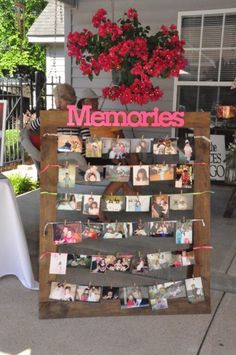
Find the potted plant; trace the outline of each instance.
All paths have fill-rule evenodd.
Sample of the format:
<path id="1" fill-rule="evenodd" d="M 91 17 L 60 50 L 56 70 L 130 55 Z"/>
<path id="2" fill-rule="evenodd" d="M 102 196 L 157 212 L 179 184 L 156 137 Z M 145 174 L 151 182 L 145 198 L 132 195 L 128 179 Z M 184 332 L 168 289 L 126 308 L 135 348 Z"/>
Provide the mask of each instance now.
<path id="1" fill-rule="evenodd" d="M 138 19 L 138 12 L 134 9 L 130 8 L 118 22 L 113 22 L 107 18 L 107 12 L 103 9 L 99 9 L 92 19 L 93 26 L 98 30 L 95 34 L 85 28 L 82 32 L 74 32 L 69 34 L 67 44 L 69 56 L 74 57 L 82 73 L 92 80 L 95 75 L 99 75 L 101 71 L 113 72 L 112 76 L 114 81 L 111 85 L 102 89 L 103 97 L 114 101 L 119 100 L 123 105 L 131 103 L 145 104 L 151 101 L 157 101 L 162 97 L 163 93 L 159 87 L 153 84 L 153 78 L 160 78 L 177 77 L 186 64 L 183 47 L 185 42 L 179 39 L 178 32 L 175 25 L 168 27 L 162 25 L 160 31 L 154 34 L 150 34 L 151 29 L 149 26 L 143 27 Z"/>

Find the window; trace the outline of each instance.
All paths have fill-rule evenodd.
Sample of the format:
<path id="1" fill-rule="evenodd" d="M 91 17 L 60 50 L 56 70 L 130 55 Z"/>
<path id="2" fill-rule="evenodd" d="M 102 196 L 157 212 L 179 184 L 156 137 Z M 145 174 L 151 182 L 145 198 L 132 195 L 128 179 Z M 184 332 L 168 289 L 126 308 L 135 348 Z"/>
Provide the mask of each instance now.
<path id="1" fill-rule="evenodd" d="M 217 10 L 197 12 L 185 12 L 179 13 L 179 30 L 181 37 L 186 40 L 185 55 L 188 62 L 186 67 L 175 81 L 173 106 L 174 104 L 174 110 L 181 108 L 187 111 L 213 111 L 217 103 L 222 103 L 227 105 L 236 104 L 236 90 L 231 90 L 230 87 L 236 76 L 236 9 L 226 9 L 222 10 Z"/>

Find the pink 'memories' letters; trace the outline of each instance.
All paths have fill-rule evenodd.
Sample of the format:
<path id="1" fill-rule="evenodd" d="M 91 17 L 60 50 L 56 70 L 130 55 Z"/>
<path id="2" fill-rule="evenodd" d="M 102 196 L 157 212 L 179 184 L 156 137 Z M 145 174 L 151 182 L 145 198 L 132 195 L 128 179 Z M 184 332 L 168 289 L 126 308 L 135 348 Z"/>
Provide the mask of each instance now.
<path id="1" fill-rule="evenodd" d="M 84 126 L 91 127 L 89 126 L 100 127 L 158 127 L 182 127 L 184 124 L 184 112 L 170 112 L 166 111 L 160 113 L 158 108 L 154 108 L 152 112 L 140 111 L 132 111 L 128 112 L 122 111 L 91 111 L 92 106 L 88 105 L 84 105 L 81 110 L 78 111 L 76 105 L 68 105 L 68 119 L 67 126 Z"/>

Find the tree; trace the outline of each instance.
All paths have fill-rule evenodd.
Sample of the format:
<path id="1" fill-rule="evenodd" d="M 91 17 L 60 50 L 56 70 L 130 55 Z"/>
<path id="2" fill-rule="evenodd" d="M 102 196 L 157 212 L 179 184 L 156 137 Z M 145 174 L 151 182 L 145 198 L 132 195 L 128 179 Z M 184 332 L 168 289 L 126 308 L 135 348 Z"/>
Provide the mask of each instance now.
<path id="1" fill-rule="evenodd" d="M 30 27 L 46 5 L 48 3 L 43 0 L 0 0 L 0 75 L 3 75 L 3 71 L 12 74 L 16 71 L 17 67 L 22 65 L 39 70 L 45 70 L 45 50 L 41 45 L 29 43 L 26 34 Z"/>

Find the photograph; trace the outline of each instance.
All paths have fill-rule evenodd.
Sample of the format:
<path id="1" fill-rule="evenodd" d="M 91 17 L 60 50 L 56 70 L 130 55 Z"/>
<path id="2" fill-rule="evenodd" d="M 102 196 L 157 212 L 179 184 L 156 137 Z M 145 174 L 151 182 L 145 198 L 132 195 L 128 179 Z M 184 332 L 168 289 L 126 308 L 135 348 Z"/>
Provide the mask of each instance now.
<path id="1" fill-rule="evenodd" d="M 124 159 L 130 152 L 130 140 L 128 139 L 105 138 L 103 141 L 102 153 L 106 155 L 108 159 Z"/>
<path id="2" fill-rule="evenodd" d="M 174 155 L 178 154 L 177 145 L 177 139 L 167 138 L 161 138 L 159 139 L 155 139 L 154 143 L 153 144 L 153 154 L 156 155 Z"/>
<path id="3" fill-rule="evenodd" d="M 189 164 L 177 164 L 176 169 L 176 174 L 175 187 L 178 188 L 192 188 L 193 184 L 193 166 Z"/>
<path id="4" fill-rule="evenodd" d="M 132 235 L 138 237 L 145 237 L 149 236 L 149 222 L 144 222 L 140 221 L 136 223 L 134 222 L 132 226 Z"/>
<path id="5" fill-rule="evenodd" d="M 97 216 L 99 215 L 100 203 L 101 196 L 99 195 L 89 195 L 85 194 L 84 196 L 83 205 L 83 214 L 91 216 Z"/>
<path id="6" fill-rule="evenodd" d="M 64 153 L 71 152 L 81 153 L 82 151 L 82 140 L 79 136 L 75 135 L 71 135 L 60 133 L 58 133 L 58 152 Z"/>
<path id="7" fill-rule="evenodd" d="M 158 270 L 166 268 L 171 267 L 173 263 L 172 253 L 170 252 L 158 252 L 160 253 L 147 254 L 147 259 L 148 263 L 149 271 Z"/>
<path id="8" fill-rule="evenodd" d="M 134 165 L 133 168 L 133 185 L 136 186 L 142 186 L 149 185 L 149 166 L 147 165 Z"/>
<path id="9" fill-rule="evenodd" d="M 103 196 L 101 200 L 101 209 L 102 211 L 113 212 L 119 212 L 123 210 L 125 210 L 125 198 L 124 196 L 112 195 L 105 195 L 107 196 Z"/>
<path id="10" fill-rule="evenodd" d="M 168 303 L 166 298 L 161 296 L 160 294 L 160 290 L 158 289 L 158 285 L 148 286 L 149 300 L 153 311 L 154 310 L 164 309 L 168 308 Z"/>
<path id="11" fill-rule="evenodd" d="M 83 224 L 82 238 L 83 240 L 88 239 L 96 240 L 102 237 L 103 231 L 103 224 L 101 223 L 93 223 L 89 222 L 88 224 Z"/>
<path id="12" fill-rule="evenodd" d="M 128 182 L 130 178 L 130 166 L 120 165 L 107 165 L 105 171 L 105 179 L 110 180 L 108 181 Z"/>
<path id="13" fill-rule="evenodd" d="M 112 271 L 117 271 L 126 272 L 130 270 L 131 263 L 133 256 L 134 255 L 121 254 L 123 255 L 120 255 L 116 256 L 116 260 L 114 266 L 114 270 Z"/>
<path id="14" fill-rule="evenodd" d="M 163 221 L 160 221 L 156 222 L 150 222 L 150 231 L 149 233 L 150 237 L 173 237 L 174 235 L 175 226 L 174 222 Z"/>
<path id="15" fill-rule="evenodd" d="M 144 255 L 140 255 L 138 256 L 134 256 L 132 260 L 131 267 L 131 272 L 134 274 L 144 274 L 148 272 L 149 271 L 148 268 L 147 257 Z"/>
<path id="16" fill-rule="evenodd" d="M 92 137 L 90 137 L 86 139 L 85 152 L 85 156 L 88 158 L 101 158 L 102 156 L 102 140 L 98 138 Z"/>
<path id="17" fill-rule="evenodd" d="M 67 259 L 67 265 L 68 267 L 72 267 L 84 269 L 90 269 L 91 265 L 91 256 L 85 255 L 72 254 L 68 254 Z"/>
<path id="18" fill-rule="evenodd" d="M 50 255 L 50 259 L 49 274 L 66 274 L 67 258 L 68 253 L 57 253 L 51 252 Z"/>
<path id="19" fill-rule="evenodd" d="M 76 295 L 75 299 L 78 301 L 85 302 L 99 302 L 101 298 L 102 294 L 102 287 L 92 286 L 86 286 L 78 285 L 76 291 Z"/>
<path id="20" fill-rule="evenodd" d="M 119 297 L 121 305 L 121 309 L 134 308 L 150 307 L 149 306 L 149 302 L 148 287 L 140 286 L 134 286 L 132 287 L 126 287 L 120 288 L 119 293 Z"/>
<path id="21" fill-rule="evenodd" d="M 58 282 L 51 282 L 51 286 L 50 290 L 49 299 L 51 299 L 63 301 L 74 301 L 75 299 L 76 286 L 77 285 L 73 284 Z"/>
<path id="22" fill-rule="evenodd" d="M 179 211 L 186 210 L 192 210 L 193 208 L 193 195 L 191 194 L 171 194 L 170 197 L 170 210 L 181 210 Z"/>
<path id="23" fill-rule="evenodd" d="M 117 287 L 103 287 L 102 298 L 104 300 L 111 300 L 118 299 L 119 297 L 119 288 Z"/>
<path id="24" fill-rule="evenodd" d="M 183 221 L 177 221 L 176 224 L 176 229 L 175 234 L 176 244 L 192 244 L 193 240 L 193 229 L 192 224 L 193 226 L 192 220 L 187 220 Z"/>
<path id="25" fill-rule="evenodd" d="M 186 293 L 185 282 L 183 281 L 172 281 L 174 282 L 170 282 L 164 283 L 165 292 L 164 297 L 168 299 L 171 299 L 182 298 L 186 297 Z"/>
<path id="26" fill-rule="evenodd" d="M 130 152 L 133 153 L 142 153 L 140 154 L 150 153 L 151 151 L 151 147 L 152 139 L 138 138 L 140 139 L 131 139 L 131 145 Z"/>
<path id="27" fill-rule="evenodd" d="M 65 223 L 59 223 L 53 224 L 53 238 L 54 244 L 58 245 L 59 244 L 65 244 L 80 243 L 82 240 L 82 225 L 81 221 L 76 223 L 69 223 L 63 224 Z"/>
<path id="28" fill-rule="evenodd" d="M 82 207 L 82 195 L 80 194 L 59 193 L 58 193 L 57 196 L 57 201 L 56 206 L 57 210 L 67 210 L 71 211 L 72 210 L 77 211 L 81 211 Z"/>
<path id="29" fill-rule="evenodd" d="M 116 222 L 114 223 L 104 223 L 103 234 L 103 239 L 117 239 L 128 238 L 130 233 L 129 232 L 130 227 L 128 223 L 120 222 Z"/>
<path id="30" fill-rule="evenodd" d="M 75 187 L 75 180 L 76 170 L 76 166 L 72 164 L 68 164 L 68 167 L 59 167 L 58 174 L 58 187 L 68 189 L 66 188 L 71 188 Z"/>
<path id="31" fill-rule="evenodd" d="M 88 167 L 89 168 L 85 171 L 83 170 L 78 167 L 76 167 L 76 170 L 75 183 L 78 184 L 85 182 L 86 183 L 91 183 L 100 182 L 103 178 L 103 167 L 92 165 Z"/>
<path id="32" fill-rule="evenodd" d="M 197 303 L 203 301 L 204 301 L 204 292 L 203 288 L 202 279 L 201 277 L 198 277 L 194 278 L 186 279 L 185 282 L 187 294 L 188 299 L 190 303 Z"/>
<path id="33" fill-rule="evenodd" d="M 116 257 L 113 255 L 93 255 L 92 257 L 91 268 L 91 272 L 96 273 L 103 273 L 107 271 L 108 270 L 114 271 L 114 266 L 116 262 Z"/>
<path id="34" fill-rule="evenodd" d="M 156 195 L 152 196 L 151 207 L 151 214 L 152 218 L 168 218 L 169 216 L 169 208 L 168 195 L 160 194 L 158 195 Z"/>
<path id="35" fill-rule="evenodd" d="M 194 251 L 188 251 L 190 252 L 183 250 L 181 254 L 182 260 L 182 266 L 187 266 L 195 264 L 195 258 Z"/>
<path id="36" fill-rule="evenodd" d="M 150 196 L 137 196 L 133 195 L 135 196 L 126 196 L 126 212 L 149 212 L 150 210 Z"/>
<path id="37" fill-rule="evenodd" d="M 155 165 L 151 165 L 150 168 L 150 181 L 169 181 L 174 180 L 174 168 L 172 165 L 168 164 L 157 164 Z"/>
<path id="38" fill-rule="evenodd" d="M 185 139 L 184 143 L 180 147 L 181 151 L 182 151 L 185 158 L 187 162 L 193 161 L 193 153 L 194 149 L 193 148 L 194 142 L 193 142 L 189 139 Z"/>

